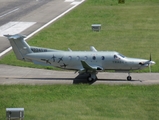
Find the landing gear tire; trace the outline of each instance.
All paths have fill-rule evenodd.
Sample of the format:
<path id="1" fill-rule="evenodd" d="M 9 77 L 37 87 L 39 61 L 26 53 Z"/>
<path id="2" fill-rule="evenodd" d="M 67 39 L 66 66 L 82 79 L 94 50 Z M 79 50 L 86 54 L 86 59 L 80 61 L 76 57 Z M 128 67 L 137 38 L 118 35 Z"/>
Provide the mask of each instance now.
<path id="1" fill-rule="evenodd" d="M 88 82 L 90 83 L 94 81 L 94 79 L 89 76 L 87 79 Z"/>
<path id="2" fill-rule="evenodd" d="M 131 81 L 132 79 L 131 75 L 130 77 L 129 75 L 127 78 L 128 81 Z"/>

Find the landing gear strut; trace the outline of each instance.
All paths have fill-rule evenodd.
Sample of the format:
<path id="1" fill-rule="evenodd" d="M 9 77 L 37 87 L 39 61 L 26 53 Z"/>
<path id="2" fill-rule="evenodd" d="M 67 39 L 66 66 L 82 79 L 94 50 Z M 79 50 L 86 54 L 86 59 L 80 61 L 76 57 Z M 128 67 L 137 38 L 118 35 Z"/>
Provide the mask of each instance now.
<path id="1" fill-rule="evenodd" d="M 129 71 L 127 78 L 128 81 L 131 81 L 132 79 L 131 75 L 130 77 L 130 73 Z"/>

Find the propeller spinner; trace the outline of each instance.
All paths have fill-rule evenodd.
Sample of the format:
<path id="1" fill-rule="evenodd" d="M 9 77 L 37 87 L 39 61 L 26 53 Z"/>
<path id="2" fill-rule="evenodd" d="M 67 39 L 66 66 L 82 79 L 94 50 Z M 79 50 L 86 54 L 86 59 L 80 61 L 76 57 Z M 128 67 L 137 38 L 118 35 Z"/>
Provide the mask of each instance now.
<path id="1" fill-rule="evenodd" d="M 151 66 L 155 64 L 155 62 L 151 60 L 151 53 L 150 55 L 150 59 L 148 61 L 144 62 L 141 62 L 138 64 L 143 65 L 148 65 L 149 66 L 149 70 L 151 73 Z"/>

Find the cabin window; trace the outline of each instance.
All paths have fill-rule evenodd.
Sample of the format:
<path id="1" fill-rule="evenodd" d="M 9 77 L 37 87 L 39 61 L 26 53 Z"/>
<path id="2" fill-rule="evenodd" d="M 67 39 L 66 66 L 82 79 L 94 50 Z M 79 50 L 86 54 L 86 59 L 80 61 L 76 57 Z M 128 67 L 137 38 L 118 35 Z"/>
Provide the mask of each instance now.
<path id="1" fill-rule="evenodd" d="M 94 60 L 96 60 L 96 57 L 94 56 L 91 58 Z"/>
<path id="2" fill-rule="evenodd" d="M 77 60 L 80 60 L 80 58 L 81 57 L 77 56 Z"/>
<path id="3" fill-rule="evenodd" d="M 87 60 L 88 58 L 86 55 L 84 59 Z"/>
<path id="4" fill-rule="evenodd" d="M 100 58 L 103 60 L 105 60 L 105 57 L 103 56 Z"/>
<path id="5" fill-rule="evenodd" d="M 69 60 L 72 60 L 72 58 L 73 57 L 69 56 Z"/>

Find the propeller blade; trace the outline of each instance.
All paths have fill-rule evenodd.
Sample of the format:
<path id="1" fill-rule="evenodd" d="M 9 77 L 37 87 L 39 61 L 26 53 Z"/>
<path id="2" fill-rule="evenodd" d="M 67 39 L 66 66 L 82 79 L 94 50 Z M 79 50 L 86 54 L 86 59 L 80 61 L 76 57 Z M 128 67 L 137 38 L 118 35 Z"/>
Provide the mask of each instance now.
<path id="1" fill-rule="evenodd" d="M 151 73 L 151 65 L 156 64 L 154 63 L 156 62 L 152 61 L 151 54 L 150 52 L 150 59 L 148 64 L 150 73 Z"/>
<path id="2" fill-rule="evenodd" d="M 150 54 L 150 62 L 151 60 L 151 52 Z"/>
<path id="3" fill-rule="evenodd" d="M 151 74 L 151 65 L 149 63 L 149 71 Z"/>

